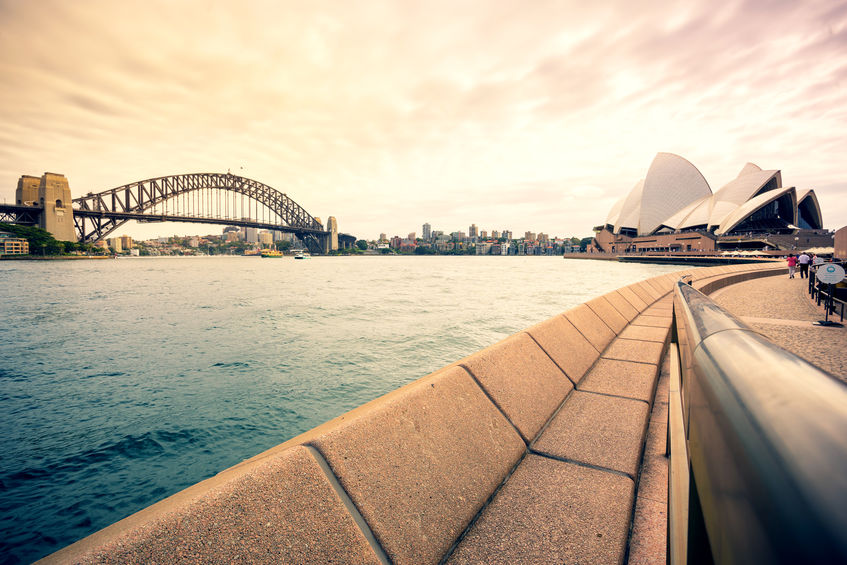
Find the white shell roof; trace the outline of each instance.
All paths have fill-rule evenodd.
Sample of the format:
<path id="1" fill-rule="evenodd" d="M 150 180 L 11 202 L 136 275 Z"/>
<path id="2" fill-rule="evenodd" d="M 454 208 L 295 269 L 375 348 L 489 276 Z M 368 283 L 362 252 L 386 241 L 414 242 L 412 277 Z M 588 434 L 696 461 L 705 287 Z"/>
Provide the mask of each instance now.
<path id="1" fill-rule="evenodd" d="M 639 235 L 649 235 L 662 226 L 664 222 L 683 208 L 712 194 L 710 187 L 698 169 L 683 157 L 670 153 L 658 153 L 651 164 L 644 182 L 638 217 L 638 225 L 629 227 L 637 227 Z M 622 214 L 631 213 L 626 208 L 628 201 Z"/>
<path id="2" fill-rule="evenodd" d="M 613 205 L 607 217 L 605 224 L 613 226 L 617 224 L 620 214 L 621 209 L 628 195 L 624 195 Z"/>
<path id="3" fill-rule="evenodd" d="M 666 220 L 663 224 L 675 230 L 678 230 L 707 224 L 711 209 L 712 203 L 712 196 L 710 195 L 695 201 L 678 212 Z"/>
<path id="4" fill-rule="evenodd" d="M 715 232 L 716 235 L 722 235 L 732 230 L 745 219 L 764 206 L 790 193 L 793 203 L 793 208 L 796 216 L 797 205 L 796 192 L 795 187 L 788 187 L 767 191 L 749 200 L 737 208 L 725 217 L 718 228 Z M 792 224 L 796 223 L 796 217 L 791 220 Z"/>
<path id="5" fill-rule="evenodd" d="M 797 199 L 798 217 L 799 215 L 800 206 L 804 205 L 812 207 L 816 216 L 817 225 L 812 228 L 822 229 L 823 225 L 822 218 L 821 209 L 814 190 L 806 189 L 797 192 Z"/>
<path id="6" fill-rule="evenodd" d="M 624 201 L 615 225 L 614 233 L 619 234 L 622 228 L 638 229 L 638 220 L 641 208 L 642 200 L 642 195 L 645 181 L 642 179 L 633 187 Z"/>
<path id="7" fill-rule="evenodd" d="M 770 180 L 775 178 L 777 187 L 781 187 L 781 173 L 777 170 L 764 171 L 749 163 L 739 176 L 725 185 L 714 194 L 712 208 L 708 222 L 709 227 L 721 225 L 723 221 L 739 207 L 753 198 Z"/>

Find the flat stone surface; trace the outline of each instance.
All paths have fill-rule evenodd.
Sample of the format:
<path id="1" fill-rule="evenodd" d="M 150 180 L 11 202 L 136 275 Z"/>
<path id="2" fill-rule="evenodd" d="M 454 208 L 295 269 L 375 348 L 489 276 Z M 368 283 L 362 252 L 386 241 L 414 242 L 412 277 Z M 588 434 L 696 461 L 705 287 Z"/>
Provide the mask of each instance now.
<path id="1" fill-rule="evenodd" d="M 657 376 L 657 368 L 649 364 L 606 359 L 601 358 L 589 372 L 577 388 L 580 390 L 618 396 L 622 396 L 649 402 L 652 398 Z"/>
<path id="2" fill-rule="evenodd" d="M 847 381 L 847 328 L 832 328 L 813 326 L 813 322 L 824 319 L 824 311 L 811 301 L 807 292 L 807 280 L 799 278 L 799 273 L 793 280 L 784 275 L 772 276 L 741 282 L 717 291 L 711 296 L 715 302 L 778 345 L 828 372 L 843 381 Z M 839 321 L 837 313 L 834 321 Z"/>
<path id="3" fill-rule="evenodd" d="M 634 325 L 649 326 L 656 327 L 669 328 L 672 323 L 672 316 L 668 315 L 657 316 L 649 315 L 640 315 L 631 322 Z"/>
<path id="4" fill-rule="evenodd" d="M 672 303 L 658 303 L 651 306 L 644 311 L 642 315 L 648 316 L 667 317 L 671 317 L 673 309 Z"/>
<path id="5" fill-rule="evenodd" d="M 615 334 L 591 308 L 583 304 L 565 313 L 565 316 L 590 343 L 594 346 L 597 351 L 603 351 L 610 342 L 615 338 Z"/>
<path id="6" fill-rule="evenodd" d="M 646 305 L 652 304 L 659 297 L 659 293 L 654 289 L 643 281 L 627 286 L 638 296 L 643 300 Z"/>
<path id="7" fill-rule="evenodd" d="M 637 362 L 648 363 L 658 366 L 665 344 L 651 341 L 633 340 L 617 338 L 603 354 L 603 358 Z"/>
<path id="8" fill-rule="evenodd" d="M 628 322 L 635 318 L 640 312 L 640 310 L 635 308 L 619 291 L 615 291 L 603 295 Z"/>
<path id="9" fill-rule="evenodd" d="M 526 330 L 532 337 L 566 374 L 571 381 L 575 384 L 579 382 L 587 371 L 599 356 L 599 353 L 573 325 L 568 319 L 560 315 L 532 327 Z"/>
<path id="10" fill-rule="evenodd" d="M 633 520 L 633 528 L 627 565 L 661 565 L 667 563 L 667 504 L 643 499 L 638 499 Z"/>
<path id="11" fill-rule="evenodd" d="M 627 300 L 638 312 L 642 312 L 647 307 L 649 303 L 638 296 L 629 285 L 620 289 L 619 288 L 617 292 Z"/>
<path id="12" fill-rule="evenodd" d="M 629 325 L 620 335 L 621 338 L 647 341 L 652 341 L 664 343 L 669 335 L 669 328 L 637 325 Z"/>
<path id="13" fill-rule="evenodd" d="M 528 334 L 519 333 L 464 360 L 462 364 L 479 382 L 481 386 L 519 431 L 526 442 L 531 441 L 573 388 L 573 384 L 548 356 Z"/>
<path id="14" fill-rule="evenodd" d="M 449 558 L 449 564 L 559 564 L 566 563 L 593 564 L 608 564 L 623 563 L 633 503 L 633 483 L 629 478 L 616 474 L 558 461 L 530 454 L 523 461 Z"/>
<path id="15" fill-rule="evenodd" d="M 462 367 L 452 366 L 413 383 L 359 409 L 351 417 L 313 440 L 313 444 L 323 454 L 339 481 L 358 508 L 393 564 L 437 563 L 524 453 L 525 445 L 519 435 Z"/>
<path id="16" fill-rule="evenodd" d="M 530 447 L 533 451 L 564 459 L 623 472 L 632 477 L 636 477 L 641 456 L 642 444 L 646 430 L 648 407 L 646 402 L 579 391 L 574 391 L 548 426 Z"/>
<path id="17" fill-rule="evenodd" d="M 624 317 L 608 300 L 605 296 L 601 296 L 590 301 L 585 304 L 614 332 L 618 333 L 626 327 L 630 320 Z"/>
<path id="18" fill-rule="evenodd" d="M 316 461 L 306 447 L 295 447 L 270 459 L 234 480 L 211 490 L 191 504 L 161 516 L 158 520 L 120 537 L 72 561 L 80 563 L 166 563 L 189 562 L 224 563 L 244 562 L 257 563 L 381 563 Z"/>

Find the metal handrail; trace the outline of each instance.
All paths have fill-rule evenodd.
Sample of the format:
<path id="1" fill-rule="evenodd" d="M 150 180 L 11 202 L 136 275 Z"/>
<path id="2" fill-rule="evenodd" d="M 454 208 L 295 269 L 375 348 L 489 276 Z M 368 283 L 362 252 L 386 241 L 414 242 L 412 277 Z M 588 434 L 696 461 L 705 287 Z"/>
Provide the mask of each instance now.
<path id="1" fill-rule="evenodd" d="M 670 498 L 685 507 L 669 508 L 670 530 L 674 532 L 674 516 L 684 515 L 687 534 L 681 553 L 675 537 L 669 537 L 671 562 L 762 563 L 820 563 L 847 562 L 847 386 L 819 368 L 778 347 L 716 305 L 713 301 L 688 285 L 678 281 L 674 291 L 674 339 L 679 349 L 680 386 L 675 401 L 681 403 L 681 417 L 669 421 L 669 438 L 686 447 L 671 449 L 671 469 L 680 468 L 680 457 L 685 457 L 682 468 L 689 470 L 690 496 L 674 496 L 672 480 Z"/>
<path id="2" fill-rule="evenodd" d="M 840 321 L 843 322 L 846 302 L 834 296 L 834 291 L 832 294 L 825 289 L 823 283 L 817 280 L 816 272 L 819 267 L 823 265 L 832 264 L 830 263 L 819 263 L 811 265 L 808 280 L 808 291 L 812 300 L 815 300 L 817 305 L 820 306 L 822 302 L 830 314 L 834 314 L 836 310 L 836 304 L 840 305 Z M 847 268 L 847 262 L 843 261 L 835 261 L 835 263 Z"/>

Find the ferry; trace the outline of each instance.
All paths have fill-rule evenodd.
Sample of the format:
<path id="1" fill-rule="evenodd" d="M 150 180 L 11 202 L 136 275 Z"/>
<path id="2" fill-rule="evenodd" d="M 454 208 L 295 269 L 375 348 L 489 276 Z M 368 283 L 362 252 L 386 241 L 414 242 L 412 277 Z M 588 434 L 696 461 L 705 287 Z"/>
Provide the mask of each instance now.
<path id="1" fill-rule="evenodd" d="M 275 249 L 265 249 L 261 251 L 261 258 L 279 258 L 283 257 L 283 253 Z"/>
<path id="2" fill-rule="evenodd" d="M 307 253 L 301 250 L 294 253 L 294 259 L 299 259 L 299 260 L 311 258 L 310 254 Z"/>

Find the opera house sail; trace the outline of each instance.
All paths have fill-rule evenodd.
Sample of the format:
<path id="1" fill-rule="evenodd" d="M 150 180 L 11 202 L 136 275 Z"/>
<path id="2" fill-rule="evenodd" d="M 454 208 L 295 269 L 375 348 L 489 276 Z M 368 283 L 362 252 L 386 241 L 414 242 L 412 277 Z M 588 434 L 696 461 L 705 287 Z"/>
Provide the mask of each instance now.
<path id="1" fill-rule="evenodd" d="M 714 192 L 698 169 L 686 159 L 671 153 L 658 153 L 652 162 L 644 179 L 638 181 L 628 193 L 613 205 L 603 225 L 596 227 L 592 250 L 613 253 L 640 251 L 670 251 L 711 252 L 719 248 L 742 247 L 753 249 L 784 249 L 799 241 L 798 233 L 802 232 L 807 242 L 825 242 L 832 237 L 823 228 L 821 211 L 814 191 L 782 186 L 781 170 L 764 170 L 752 163 L 747 163 L 736 177 Z"/>

